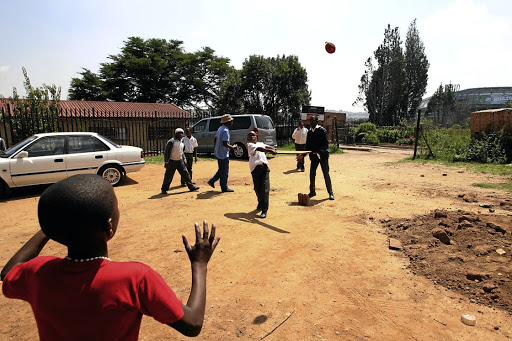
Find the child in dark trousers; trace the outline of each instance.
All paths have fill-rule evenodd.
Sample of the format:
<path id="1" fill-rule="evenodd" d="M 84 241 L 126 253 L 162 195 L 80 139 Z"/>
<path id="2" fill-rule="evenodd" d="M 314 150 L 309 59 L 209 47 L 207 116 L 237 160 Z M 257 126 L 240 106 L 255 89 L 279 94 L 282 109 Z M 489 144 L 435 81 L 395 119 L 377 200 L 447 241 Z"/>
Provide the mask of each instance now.
<path id="1" fill-rule="evenodd" d="M 266 218 L 269 205 L 269 190 L 270 190 L 268 161 L 265 153 L 270 153 L 275 155 L 277 151 L 274 147 L 269 146 L 261 142 L 257 142 L 257 134 L 252 130 L 247 136 L 248 145 L 247 146 L 249 158 L 249 164 L 254 185 L 254 189 L 258 199 L 258 203 L 257 210 L 261 212 L 260 218 Z"/>
<path id="2" fill-rule="evenodd" d="M 115 262 L 108 258 L 107 242 L 114 237 L 118 227 L 119 213 L 117 198 L 111 185 L 101 177 L 92 174 L 72 176 L 49 187 L 41 196 L 38 206 L 38 213 L 41 229 L 10 259 L 1 272 L 2 288 L 5 297 L 21 299 L 30 303 L 37 323 L 40 340 L 137 340 L 143 313 L 187 336 L 197 336 L 202 328 L 205 310 L 207 265 L 221 237 L 215 238 L 216 227 L 213 223 L 210 235 L 207 221 L 203 221 L 203 233 L 195 222 L 196 245 L 191 245 L 186 237 L 182 237 L 192 268 L 192 284 L 189 298 L 186 305 L 182 304 L 161 276 L 147 265 L 137 262 Z M 38 255 L 50 239 L 67 246 L 69 254 L 64 258 Z"/>

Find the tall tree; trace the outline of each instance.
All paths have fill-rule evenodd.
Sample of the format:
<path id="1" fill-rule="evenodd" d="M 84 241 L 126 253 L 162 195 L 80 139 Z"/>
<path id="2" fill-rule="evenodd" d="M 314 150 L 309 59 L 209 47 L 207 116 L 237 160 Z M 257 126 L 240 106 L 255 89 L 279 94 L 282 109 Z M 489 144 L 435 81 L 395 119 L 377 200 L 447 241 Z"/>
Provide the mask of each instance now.
<path id="1" fill-rule="evenodd" d="M 145 40 L 138 37 L 130 37 L 125 43 L 119 54 L 107 56 L 110 62 L 102 63 L 98 76 L 86 69 L 81 74 L 83 78 L 73 78 L 70 89 L 70 98 L 87 100 L 96 99 L 115 101 L 124 101 L 166 103 L 171 103 L 184 108 L 211 108 L 217 99 L 220 86 L 227 78 L 232 68 L 229 64 L 229 59 L 216 56 L 214 50 L 208 47 L 194 53 L 186 53 L 182 46 L 183 42 L 178 40 L 152 39 Z"/>
<path id="2" fill-rule="evenodd" d="M 427 105 L 426 113 L 432 115 L 433 123 L 437 125 L 444 125 L 455 120 L 456 118 L 456 106 L 455 87 L 451 83 L 444 86 L 441 83 L 440 85 L 434 94 L 430 99 Z"/>
<path id="3" fill-rule="evenodd" d="M 353 105 L 361 104 L 367 109 L 370 121 L 378 125 L 397 125 L 401 119 L 411 117 L 410 113 L 414 113 L 425 91 L 428 68 L 428 62 L 425 57 L 423 45 L 416 30 L 415 21 L 413 21 L 407 35 L 406 54 L 404 55 L 398 27 L 392 28 L 389 24 L 384 32 L 384 40 L 374 53 L 373 57 L 368 58 L 365 63 L 365 71 L 360 80 L 359 94 Z M 413 57 L 414 53 L 420 53 L 416 61 Z M 415 68 L 424 68 L 416 71 Z"/>
<path id="4" fill-rule="evenodd" d="M 105 101 L 107 98 L 105 94 L 102 89 L 102 81 L 99 76 L 89 70 L 90 69 L 83 68 L 83 71 L 79 73 L 83 78 L 72 78 L 70 86 L 68 98 L 72 100 Z"/>
<path id="5" fill-rule="evenodd" d="M 286 115 L 299 116 L 302 105 L 308 105 L 310 101 L 310 94 L 307 84 L 307 72 L 301 65 L 296 56 L 280 56 L 273 58 L 267 58 L 252 54 L 244 63 L 242 69 L 232 73 L 227 81 L 222 85 L 222 89 L 218 104 L 218 109 L 234 113 L 260 113 L 268 115 L 274 118 L 280 115 Z"/>
<path id="6" fill-rule="evenodd" d="M 406 80 L 404 98 L 404 102 L 403 104 L 406 111 L 406 119 L 410 120 L 414 118 L 416 111 L 420 104 L 423 96 L 425 94 L 428 81 L 428 71 L 430 65 L 426 56 L 423 41 L 419 38 L 419 33 L 416 27 L 416 18 L 409 26 L 405 43 L 405 70 Z"/>

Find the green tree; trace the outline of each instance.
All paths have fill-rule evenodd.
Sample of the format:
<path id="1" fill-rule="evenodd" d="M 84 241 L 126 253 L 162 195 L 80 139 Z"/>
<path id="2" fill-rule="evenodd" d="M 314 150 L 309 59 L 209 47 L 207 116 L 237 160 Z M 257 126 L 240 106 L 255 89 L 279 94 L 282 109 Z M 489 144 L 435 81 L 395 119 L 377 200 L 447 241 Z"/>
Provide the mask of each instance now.
<path id="1" fill-rule="evenodd" d="M 214 50 L 208 47 L 194 53 L 186 53 L 182 47 L 183 42 L 178 40 L 152 39 L 145 40 L 139 37 L 129 37 L 118 54 L 108 56 L 111 62 L 101 63 L 98 76 L 86 69 L 81 73 L 82 78 L 73 78 L 69 92 L 72 99 L 88 99 L 95 98 L 114 101 L 126 101 L 156 103 L 172 103 L 183 108 L 212 108 L 217 99 L 220 86 L 227 78 L 232 68 L 229 64 L 229 59 L 216 56 Z"/>
<path id="2" fill-rule="evenodd" d="M 406 111 L 405 118 L 409 120 L 416 118 L 416 111 L 422 100 L 423 95 L 425 94 L 428 81 L 428 71 L 430 65 L 426 56 L 424 45 L 419 36 L 419 33 L 416 27 L 416 18 L 409 26 L 405 43 L 405 74 L 406 78 L 404 98 L 404 107 Z"/>
<path id="3" fill-rule="evenodd" d="M 444 86 L 441 83 L 440 85 L 434 94 L 430 99 L 427 106 L 426 114 L 432 114 L 433 125 L 446 125 L 448 122 L 453 121 L 454 115 L 455 117 L 456 106 L 455 87 L 451 83 Z"/>
<path id="4" fill-rule="evenodd" d="M 244 61 L 242 69 L 231 73 L 226 82 L 222 85 L 218 105 L 218 111 L 240 114 L 247 113 L 260 113 L 268 115 L 274 118 L 280 115 L 291 115 L 298 117 L 301 107 L 310 103 L 310 94 L 307 84 L 307 72 L 300 64 L 296 56 L 280 56 L 273 58 L 265 58 L 261 56 L 253 55 Z"/>
<path id="5" fill-rule="evenodd" d="M 403 51 L 398 27 L 392 28 L 389 24 L 384 32 L 384 40 L 371 57 L 365 61 L 365 71 L 360 80 L 359 93 L 353 105 L 362 104 L 368 112 L 370 122 L 380 125 L 398 125 L 403 118 L 412 118 L 416 109 L 421 101 L 421 97 L 425 91 L 429 64 L 424 53 L 424 48 L 416 27 L 415 20 L 410 25 L 407 37 L 405 55 Z"/>
<path id="6" fill-rule="evenodd" d="M 60 104 L 61 88 L 53 84 L 51 85 L 44 84 L 40 87 L 34 87 L 31 82 L 26 69 L 22 67 L 26 97 L 20 97 L 16 88 L 13 88 L 13 95 L 10 99 L 14 104 L 14 114 L 11 118 L 11 128 L 13 132 L 13 142 L 17 142 L 35 133 L 57 131 L 57 119 L 60 108 Z"/>
<path id="7" fill-rule="evenodd" d="M 102 89 L 102 81 L 99 76 L 89 70 L 90 69 L 83 68 L 83 71 L 79 73 L 83 78 L 72 78 L 70 86 L 68 98 L 72 100 L 105 101 L 107 98 L 105 94 Z"/>

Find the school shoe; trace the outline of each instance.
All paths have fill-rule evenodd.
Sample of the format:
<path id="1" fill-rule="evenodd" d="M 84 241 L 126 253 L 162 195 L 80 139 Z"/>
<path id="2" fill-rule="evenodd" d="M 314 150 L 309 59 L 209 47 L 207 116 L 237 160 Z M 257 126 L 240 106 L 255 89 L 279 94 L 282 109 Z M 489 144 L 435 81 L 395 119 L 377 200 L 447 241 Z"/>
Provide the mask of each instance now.
<path id="1" fill-rule="evenodd" d="M 189 188 L 190 193 L 191 192 L 196 191 L 200 189 L 201 188 L 197 186 L 193 186 L 195 187 Z"/>
<path id="2" fill-rule="evenodd" d="M 265 211 L 263 211 L 260 216 L 261 219 L 263 219 L 267 217 L 267 212 Z"/>
<path id="3" fill-rule="evenodd" d="M 315 196 L 316 196 L 316 192 L 310 192 L 308 195 L 309 198 L 311 198 Z"/>
<path id="4" fill-rule="evenodd" d="M 335 200 L 333 193 L 330 193 L 329 196 L 329 200 Z"/>
<path id="5" fill-rule="evenodd" d="M 182 182 L 181 187 L 185 187 L 186 185 L 187 184 L 183 183 Z"/>
<path id="6" fill-rule="evenodd" d="M 161 190 L 161 194 L 167 194 L 167 191 L 165 190 Z"/>
<path id="7" fill-rule="evenodd" d="M 209 186 L 212 186 L 210 187 L 215 188 L 214 182 L 213 184 L 209 179 L 207 182 Z"/>
<path id="8" fill-rule="evenodd" d="M 225 193 L 228 192 L 234 192 L 234 190 L 233 190 L 229 188 L 225 190 L 223 190 L 221 191 Z"/>

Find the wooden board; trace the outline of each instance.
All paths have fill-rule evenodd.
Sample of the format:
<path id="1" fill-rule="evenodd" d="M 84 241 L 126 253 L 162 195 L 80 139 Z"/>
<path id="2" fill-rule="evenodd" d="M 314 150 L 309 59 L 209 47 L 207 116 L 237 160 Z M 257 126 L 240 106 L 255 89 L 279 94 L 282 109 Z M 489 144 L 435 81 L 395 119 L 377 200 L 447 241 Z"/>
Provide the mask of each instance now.
<path id="1" fill-rule="evenodd" d="M 277 154 L 307 154 L 312 152 L 310 151 L 283 151 L 277 150 Z"/>

